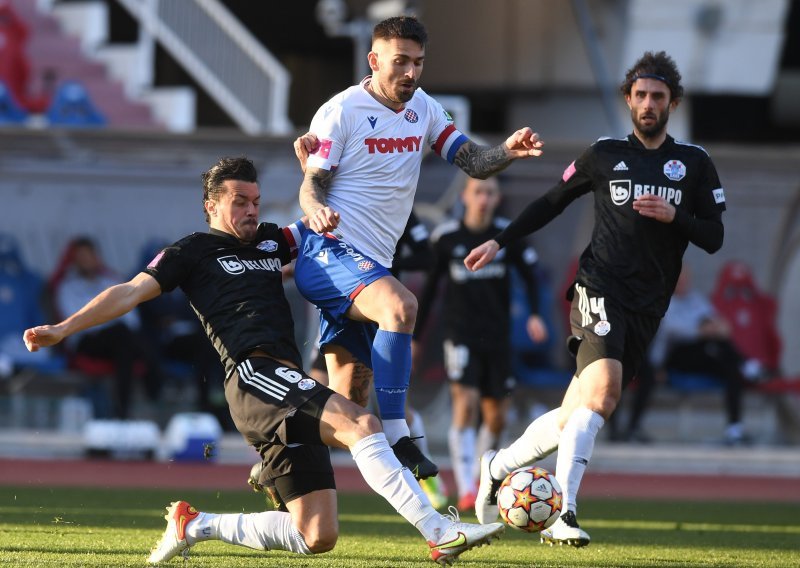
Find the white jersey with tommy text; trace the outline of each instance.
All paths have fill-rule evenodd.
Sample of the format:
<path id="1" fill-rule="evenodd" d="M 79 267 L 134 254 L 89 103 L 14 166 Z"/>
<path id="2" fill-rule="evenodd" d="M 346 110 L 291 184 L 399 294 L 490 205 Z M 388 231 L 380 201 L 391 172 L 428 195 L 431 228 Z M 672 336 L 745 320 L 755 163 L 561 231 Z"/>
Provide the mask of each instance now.
<path id="1" fill-rule="evenodd" d="M 324 104 L 314 116 L 309 130 L 321 141 L 318 148 L 308 159 L 307 166 L 334 171 L 327 199 L 327 204 L 340 214 L 340 223 L 335 233 L 362 253 L 368 255 L 387 268 L 391 266 L 396 244 L 404 229 L 412 207 L 425 147 L 429 147 L 452 164 L 457 150 L 467 139 L 454 125 L 451 117 L 437 101 L 418 88 L 402 110 L 395 111 L 378 102 L 367 90 L 368 78 L 340 93 Z"/>

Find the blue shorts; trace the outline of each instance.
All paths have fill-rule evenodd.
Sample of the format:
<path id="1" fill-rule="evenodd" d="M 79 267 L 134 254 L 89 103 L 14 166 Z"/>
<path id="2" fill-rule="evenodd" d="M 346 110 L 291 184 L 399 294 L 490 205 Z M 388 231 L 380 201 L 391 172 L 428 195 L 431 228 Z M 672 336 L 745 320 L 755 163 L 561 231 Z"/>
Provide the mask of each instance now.
<path id="1" fill-rule="evenodd" d="M 347 243 L 328 233 L 320 234 L 307 228 L 301 235 L 301 243 L 295 267 L 295 282 L 300 293 L 320 310 L 320 348 L 329 343 L 342 346 L 360 361 L 371 368 L 371 346 L 377 326 L 373 323 L 365 323 L 351 320 L 345 315 L 355 298 L 366 286 L 383 277 L 392 275 L 389 270 L 374 260 L 359 252 Z"/>

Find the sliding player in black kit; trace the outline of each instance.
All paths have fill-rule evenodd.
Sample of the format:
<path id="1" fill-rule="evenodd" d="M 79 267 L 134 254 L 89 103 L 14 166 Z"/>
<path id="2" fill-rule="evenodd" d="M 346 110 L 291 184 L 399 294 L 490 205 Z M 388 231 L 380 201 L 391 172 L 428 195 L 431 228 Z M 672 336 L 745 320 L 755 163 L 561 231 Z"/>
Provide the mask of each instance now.
<path id="1" fill-rule="evenodd" d="M 620 88 L 631 111 L 634 132 L 623 139 L 600 139 L 566 169 L 559 184 L 528 206 L 502 233 L 473 250 L 464 262 L 468 269 L 479 270 L 491 260 L 500 248 L 545 226 L 577 198 L 591 192 L 594 197 L 595 224 L 590 243 L 581 256 L 572 295 L 570 351 L 576 356 L 577 368 L 560 407 L 535 420 L 517 441 L 497 453 L 487 452 L 481 459 L 481 477 L 475 509 L 480 522 L 489 522 L 497 516 L 496 487 L 510 471 L 539 460 L 558 449 L 556 476 L 564 492 L 563 513 L 553 526 L 542 532 L 542 542 L 585 546 L 591 539 L 576 521 L 576 499 L 582 476 L 590 459 L 598 431 L 617 406 L 621 393 L 637 372 L 673 293 L 689 242 L 712 254 L 723 245 L 722 213 L 725 209 L 724 192 L 711 159 L 702 147 L 676 141 L 665 131 L 670 113 L 675 110 L 683 94 L 680 75 L 672 59 L 665 52 L 647 53 L 630 68 Z"/>
<path id="2" fill-rule="evenodd" d="M 226 369 L 225 392 L 233 421 L 244 438 L 258 450 L 267 466 L 267 484 L 277 487 L 288 511 L 221 514 L 202 512 L 184 501 L 174 501 L 167 509 L 167 527 L 146 561 L 157 565 L 179 555 L 186 558 L 190 548 L 201 541 L 215 540 L 263 551 L 282 550 L 308 555 L 327 552 L 335 546 L 338 536 L 338 510 L 333 470 L 326 446 L 348 448 L 365 481 L 425 536 L 433 562 L 451 565 L 461 553 L 498 537 L 505 528 L 500 522 L 488 527 L 458 521 L 456 516 L 442 516 L 433 508 L 409 470 L 399 463 L 387 441 L 377 417 L 308 376 L 301 369 L 291 312 L 283 290 L 281 268 L 295 257 L 306 218 L 283 229 L 268 223 L 258 223 L 261 197 L 255 165 L 242 157 L 222 159 L 203 174 L 203 205 L 210 232 L 191 234 L 161 251 L 145 269 L 127 282 L 108 288 L 61 323 L 26 329 L 23 339 L 30 352 L 56 344 L 72 334 L 123 315 L 141 303 L 179 286 L 185 292 Z"/>

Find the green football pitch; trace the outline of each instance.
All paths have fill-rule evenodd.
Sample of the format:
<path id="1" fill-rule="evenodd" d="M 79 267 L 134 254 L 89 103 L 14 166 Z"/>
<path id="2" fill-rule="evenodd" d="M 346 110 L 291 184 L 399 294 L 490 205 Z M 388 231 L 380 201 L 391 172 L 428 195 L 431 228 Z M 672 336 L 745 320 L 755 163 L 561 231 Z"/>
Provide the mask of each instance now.
<path id="1" fill-rule="evenodd" d="M 729 503 L 705 502 L 626 500 L 581 500 L 579 515 L 581 523 L 594 539 L 590 546 L 580 549 L 542 545 L 537 536 L 508 529 L 499 542 L 464 553 L 457 565 L 480 567 L 763 567 L 800 567 L 800 505 L 763 502 L 734 502 L 734 495 Z M 113 566 L 144 566 L 147 553 L 159 537 L 164 526 L 164 507 L 170 500 L 186 499 L 199 509 L 215 512 L 254 512 L 265 509 L 262 496 L 244 491 L 121 490 L 56 488 L 44 489 L 0 487 L 0 566 L 108 567 Z M 318 556 L 299 556 L 284 552 L 263 552 L 217 543 L 202 543 L 192 549 L 188 565 L 179 558 L 165 565 L 205 567 L 389 567 L 432 566 L 422 537 L 376 496 L 340 495 L 340 539 L 334 551 Z M 463 518 L 474 521 L 474 515 Z"/>

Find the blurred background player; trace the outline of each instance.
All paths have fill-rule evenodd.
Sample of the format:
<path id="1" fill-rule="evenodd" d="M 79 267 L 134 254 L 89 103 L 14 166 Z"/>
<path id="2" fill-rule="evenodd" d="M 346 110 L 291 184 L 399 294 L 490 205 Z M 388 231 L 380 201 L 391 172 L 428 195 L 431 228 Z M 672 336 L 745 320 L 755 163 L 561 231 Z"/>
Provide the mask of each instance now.
<path id="1" fill-rule="evenodd" d="M 541 533 L 541 540 L 584 547 L 591 538 L 577 523 L 577 494 L 599 430 L 615 409 L 623 390 L 638 372 L 667 307 L 680 273 L 683 255 L 690 242 L 712 254 L 722 246 L 725 197 L 714 165 L 704 148 L 676 141 L 666 133 L 667 122 L 682 98 L 681 76 L 673 60 L 664 52 L 646 52 L 628 71 L 620 88 L 631 114 L 634 132 L 623 139 L 601 138 L 566 168 L 558 184 L 523 210 L 500 234 L 471 251 L 464 262 L 469 270 L 479 270 L 488 264 L 501 248 L 545 226 L 577 198 L 591 192 L 594 196 L 594 226 L 591 241 L 581 256 L 572 297 L 570 351 L 576 356 L 577 368 L 560 407 L 534 420 L 524 433 L 507 448 L 483 454 L 476 512 L 481 523 L 497 517 L 496 489 L 509 472 L 543 458 L 557 449 L 556 477 L 563 490 L 564 508 L 559 520 Z"/>
<path id="2" fill-rule="evenodd" d="M 300 204 L 309 219 L 310 230 L 303 233 L 302 250 L 294 269 L 298 291 L 321 310 L 320 336 L 333 389 L 364 405 L 368 400 L 374 373 L 375 392 L 386 436 L 401 461 L 420 479 L 437 475 L 439 469 L 412 443 L 404 412 L 411 370 L 411 340 L 418 308 L 415 296 L 389 273 L 397 242 L 410 215 L 417 184 L 424 147 L 430 146 L 442 157 L 475 177 L 487 177 L 507 167 L 513 160 L 541 155 L 541 143 L 529 127 L 519 130 L 493 149 L 478 146 L 456 129 L 450 116 L 439 103 L 417 88 L 426 54 L 427 33 L 423 25 L 413 17 L 400 16 L 387 19 L 375 25 L 368 60 L 372 75 L 327 101 L 314 116 L 309 130 L 319 138 L 319 145 L 311 154 L 300 190 Z"/>
<path id="3" fill-rule="evenodd" d="M 458 491 L 457 508 L 463 512 L 475 507 L 475 496 L 478 473 L 476 457 L 491 449 L 497 449 L 506 424 L 510 396 L 516 384 L 511 367 L 510 321 L 511 269 L 515 268 L 523 280 L 532 312 L 527 321 L 527 330 L 532 342 L 547 340 L 547 329 L 538 313 L 538 288 L 535 270 L 537 255 L 534 249 L 520 242 L 513 243 L 484 270 L 477 272 L 468 271 L 462 263 L 468 252 L 495 235 L 508 224 L 508 220 L 496 217 L 495 213 L 502 197 L 496 177 L 485 180 L 468 178 L 461 197 L 465 212 L 460 220 L 453 219 L 438 226 L 433 233 L 434 262 L 421 293 L 415 337 L 419 339 L 422 335 L 441 281 L 444 278 L 442 316 L 444 331 L 444 360 L 449 381 L 452 404 L 452 417 L 448 437 L 449 451 Z"/>

